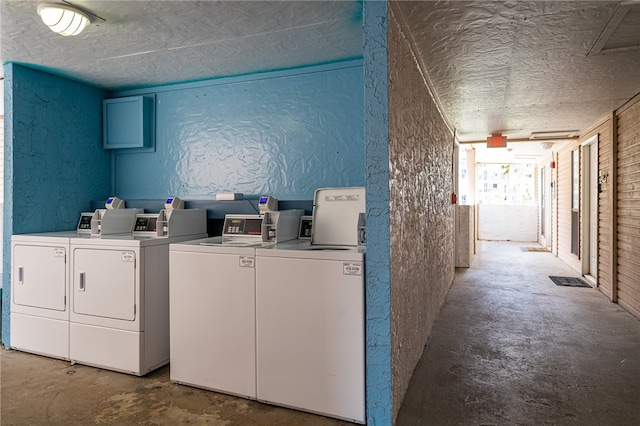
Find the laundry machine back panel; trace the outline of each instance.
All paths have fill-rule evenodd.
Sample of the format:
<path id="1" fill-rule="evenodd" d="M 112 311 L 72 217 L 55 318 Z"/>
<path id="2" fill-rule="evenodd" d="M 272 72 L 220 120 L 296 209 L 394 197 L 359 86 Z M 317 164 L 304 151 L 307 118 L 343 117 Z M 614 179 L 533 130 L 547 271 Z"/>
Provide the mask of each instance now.
<path id="1" fill-rule="evenodd" d="M 119 249 L 102 249 L 74 248 L 73 253 L 74 258 L 72 276 L 73 312 L 76 314 L 120 320 L 132 321 L 136 320 L 136 253 L 132 251 Z"/>
<path id="2" fill-rule="evenodd" d="M 59 311 L 64 311 L 66 307 L 66 247 L 56 246 L 14 245 L 13 254 L 12 292 L 14 304 L 22 306 Z"/>

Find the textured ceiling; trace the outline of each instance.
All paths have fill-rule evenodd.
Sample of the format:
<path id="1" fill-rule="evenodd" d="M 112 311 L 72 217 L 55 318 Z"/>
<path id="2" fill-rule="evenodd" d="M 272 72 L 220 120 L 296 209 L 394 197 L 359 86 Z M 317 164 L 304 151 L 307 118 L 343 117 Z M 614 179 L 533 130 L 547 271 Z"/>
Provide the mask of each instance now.
<path id="1" fill-rule="evenodd" d="M 490 134 L 501 133 L 512 139 L 527 139 L 533 131 L 581 131 L 640 92 L 640 1 L 518 1 L 504 2 L 460 1 L 391 2 L 391 11 L 408 31 L 407 37 L 419 53 L 418 60 L 425 72 L 439 104 L 461 141 L 483 141 Z M 119 90 L 323 63 L 362 56 L 362 3 L 358 1 L 201 1 L 71 1 L 99 16 L 80 36 L 62 37 L 53 33 L 43 25 L 36 13 L 37 2 L 26 0 L 1 0 L 1 60 L 30 64 L 105 88 Z M 516 152 L 525 144 L 514 144 L 511 153 Z M 531 152 L 534 145 L 526 144 Z"/>
<path id="2" fill-rule="evenodd" d="M 502 134 L 514 139 L 529 138 L 531 132 L 584 130 L 590 125 L 640 92 L 640 13 L 640 4 L 625 6 L 627 13 L 607 38 L 605 45 L 617 43 L 627 49 L 603 49 L 599 54 L 587 55 L 616 10 L 619 2 L 597 1 L 537 1 L 477 2 L 453 1 L 449 2 L 399 2 L 394 9 L 409 29 L 409 37 L 420 53 L 420 61 L 447 117 L 455 128 L 461 141 L 482 140 L 492 134 Z"/>
<path id="3" fill-rule="evenodd" d="M 79 36 L 63 37 L 52 32 L 42 23 L 36 12 L 38 1 L 2 0 L 2 60 L 37 65 L 54 72 L 85 81 L 107 89 L 122 89 L 196 80 L 335 61 L 362 56 L 362 5 L 355 1 L 148 1 L 95 1 L 79 0 L 70 2 L 98 16 Z"/>

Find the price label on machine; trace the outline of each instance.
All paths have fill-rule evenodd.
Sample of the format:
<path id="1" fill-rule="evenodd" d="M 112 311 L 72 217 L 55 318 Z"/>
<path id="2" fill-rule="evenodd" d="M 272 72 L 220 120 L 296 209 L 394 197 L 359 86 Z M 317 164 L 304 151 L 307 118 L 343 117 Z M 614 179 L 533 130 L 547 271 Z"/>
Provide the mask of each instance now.
<path id="1" fill-rule="evenodd" d="M 361 276 L 363 272 L 363 267 L 362 263 L 354 263 L 344 262 L 343 265 L 343 275 L 352 275 Z"/>
<path id="2" fill-rule="evenodd" d="M 239 266 L 241 267 L 254 268 L 255 263 L 255 259 L 254 257 L 246 256 L 240 256 L 239 259 Z"/>

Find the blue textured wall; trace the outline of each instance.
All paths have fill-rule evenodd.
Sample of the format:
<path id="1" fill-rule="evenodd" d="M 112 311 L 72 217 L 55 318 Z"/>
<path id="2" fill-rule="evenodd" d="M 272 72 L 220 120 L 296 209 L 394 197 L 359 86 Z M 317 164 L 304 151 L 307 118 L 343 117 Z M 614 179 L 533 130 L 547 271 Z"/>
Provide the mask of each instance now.
<path id="1" fill-rule="evenodd" d="M 5 191 L 3 253 L 3 312 L 2 333 L 4 345 L 9 346 L 10 254 L 10 240 L 12 234 L 53 231 L 75 229 L 80 212 L 89 209 L 91 199 L 104 199 L 110 194 L 110 155 L 102 149 L 102 101 L 108 93 L 83 84 L 14 64 L 7 64 L 4 69 L 5 81 Z"/>
<path id="2" fill-rule="evenodd" d="M 391 312 L 389 198 L 389 137 L 387 31 L 387 1 L 365 1 L 364 8 L 365 131 L 367 219 L 366 320 L 367 347 L 366 351 L 367 361 L 366 379 L 367 383 L 367 422 L 372 425 L 389 425 L 393 423 L 392 379 L 391 372 Z"/>
<path id="3" fill-rule="evenodd" d="M 270 194 L 282 200 L 312 199 L 315 188 L 335 186 L 363 186 L 365 181 L 364 160 L 363 71 L 361 60 L 335 64 L 179 85 L 116 93 L 120 96 L 134 94 L 156 94 L 156 151 L 152 153 L 132 153 L 122 150 L 115 154 L 115 194 L 124 199 L 161 198 L 174 194 L 184 198 L 213 198 L 218 192 L 239 192 L 249 195 Z"/>

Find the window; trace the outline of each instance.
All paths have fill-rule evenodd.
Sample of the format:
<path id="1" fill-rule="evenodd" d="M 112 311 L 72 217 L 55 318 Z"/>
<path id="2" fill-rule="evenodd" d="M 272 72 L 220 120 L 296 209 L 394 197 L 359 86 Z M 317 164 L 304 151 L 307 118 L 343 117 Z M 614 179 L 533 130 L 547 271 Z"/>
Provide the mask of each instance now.
<path id="1" fill-rule="evenodd" d="M 478 188 L 484 189 L 478 193 L 478 204 L 509 205 L 536 205 L 535 197 L 536 187 L 535 174 L 534 172 L 535 168 L 533 164 L 498 164 L 478 163 Z"/>

